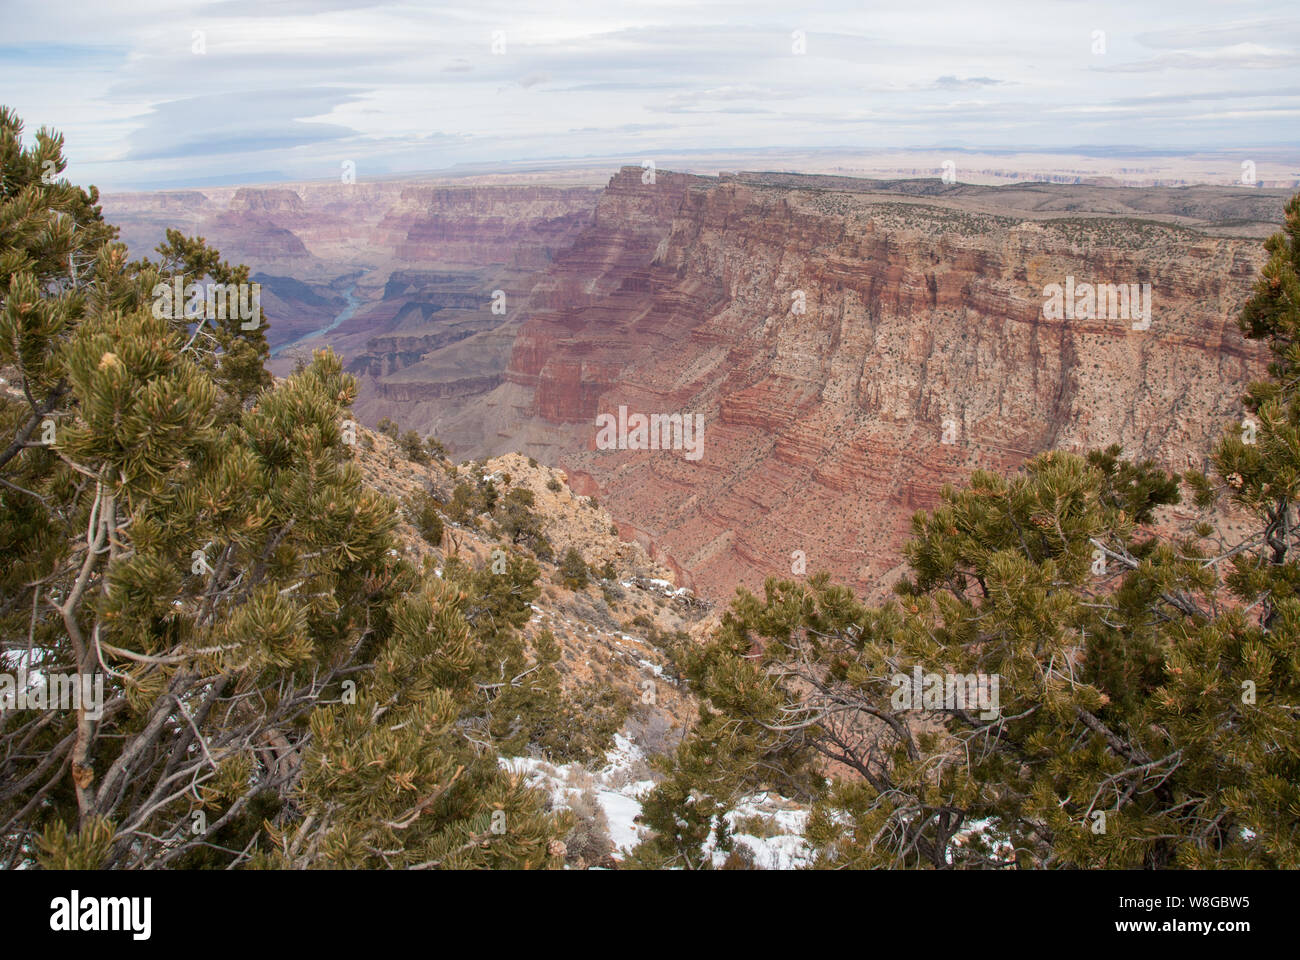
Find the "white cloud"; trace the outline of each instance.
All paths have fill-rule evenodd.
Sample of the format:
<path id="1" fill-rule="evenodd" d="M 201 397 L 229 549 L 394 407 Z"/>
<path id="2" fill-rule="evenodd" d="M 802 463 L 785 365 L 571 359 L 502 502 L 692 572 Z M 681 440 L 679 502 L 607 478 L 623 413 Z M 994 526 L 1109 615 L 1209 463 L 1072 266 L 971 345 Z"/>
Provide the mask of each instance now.
<path id="1" fill-rule="evenodd" d="M 258 175 L 304 178 L 333 175 L 341 155 L 372 175 L 541 157 L 639 155 L 649 151 L 741 148 L 894 147 L 947 142 L 1002 148 L 1129 145 L 1190 150 L 1229 143 L 1295 144 L 1288 118 L 1300 103 L 1300 20 L 1291 1 L 1252 0 L 1249 18 L 1226 19 L 1216 0 L 1044 3 L 1039 0 L 985 0 L 943 7 L 897 2 L 881 6 L 846 0 L 803 6 L 769 0 L 550 1 L 545 4 L 485 0 L 421 6 L 365 0 L 71 0 L 7 10 L 0 50 L 0 95 L 34 128 L 52 125 L 68 136 L 72 178 L 108 187 Z M 492 31 L 505 31 L 506 54 L 492 54 Z M 794 30 L 804 31 L 806 54 L 791 49 Z M 1106 32 L 1105 54 L 1092 53 L 1096 30 Z M 206 53 L 193 53 L 194 31 L 202 31 Z"/>

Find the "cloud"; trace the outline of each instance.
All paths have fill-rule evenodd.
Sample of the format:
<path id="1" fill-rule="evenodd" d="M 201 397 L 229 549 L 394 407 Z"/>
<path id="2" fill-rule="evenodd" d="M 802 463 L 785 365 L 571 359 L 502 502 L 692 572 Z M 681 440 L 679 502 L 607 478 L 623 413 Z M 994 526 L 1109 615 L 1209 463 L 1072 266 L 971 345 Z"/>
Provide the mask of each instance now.
<path id="1" fill-rule="evenodd" d="M 1001 85 L 1003 81 L 985 77 L 968 77 L 963 80 L 951 75 L 938 77 L 932 86 L 933 89 L 955 89 Z"/>
<path id="2" fill-rule="evenodd" d="M 50 69 L 64 69 L 74 67 L 84 70 L 94 66 L 110 66 L 119 65 L 129 57 L 130 47 L 118 44 L 110 45 L 83 43 L 45 43 L 22 45 L 9 43 L 0 45 L 0 66 L 27 69 L 35 67 Z"/>
<path id="3" fill-rule="evenodd" d="M 1290 51 L 1266 47 L 1252 43 L 1241 43 L 1208 52 L 1200 53 L 1182 51 L 1160 55 L 1146 60 L 1114 65 L 1108 65 L 1098 68 L 1109 72 L 1132 73 L 1157 72 L 1167 70 L 1175 70 L 1282 69 L 1286 68 L 1295 69 L 1297 62 L 1297 54 Z"/>
<path id="4" fill-rule="evenodd" d="M 210 180 L 274 170 L 298 178 L 333 175 L 340 158 L 354 159 L 366 175 L 561 156 L 651 155 L 657 151 L 750 148 L 882 147 L 965 142 L 989 150 L 1080 144 L 1196 149 L 1234 142 L 1278 145 L 1296 98 L 1300 19 L 1291 0 L 1251 0 L 1251 17 L 1226 21 L 1216 0 L 1131 0 L 1045 6 L 1038 0 L 975 0 L 942 11 L 904 3 L 868 7 L 850 0 L 791 7 L 787 0 L 663 0 L 659 2 L 555 0 L 533 7 L 511 0 L 442 0 L 435 5 L 353 0 L 65 0 L 71 11 L 49 4 L 10 4 L 0 47 L 0 89 L 32 129 L 50 125 L 67 135 L 72 177 L 103 184 Z M 1107 55 L 1092 56 L 1092 30 L 1107 30 Z M 498 29 L 507 33 L 507 53 L 493 56 L 490 36 Z M 205 31 L 206 54 L 191 54 L 191 34 Z M 793 32 L 802 30 L 805 53 L 794 47 Z"/>
<path id="5" fill-rule="evenodd" d="M 329 12 L 364 10 L 389 4 L 392 0 L 219 0 L 201 5 L 196 13 L 202 16 L 237 17 L 272 17 L 307 16 Z"/>
<path id="6" fill-rule="evenodd" d="M 266 152 L 339 140 L 355 135 L 356 131 L 341 125 L 301 121 L 298 117 L 328 112 L 333 106 L 358 98 L 357 90 L 286 90 L 262 89 L 235 95 L 215 94 L 159 103 L 145 119 L 144 125 L 132 135 L 126 160 L 153 160 Z"/>
<path id="7" fill-rule="evenodd" d="M 1147 47 L 1184 50 L 1191 48 L 1218 48 L 1235 44 L 1248 44 L 1266 37 L 1272 42 L 1284 40 L 1293 43 L 1300 43 L 1300 23 L 1295 19 L 1279 19 L 1243 21 L 1206 25 L 1182 26 L 1168 29 L 1139 33 L 1136 37 L 1137 42 Z"/>
<path id="8" fill-rule="evenodd" d="M 1170 94 L 1157 93 L 1117 98 L 1109 102 L 1116 105 L 1150 107 L 1160 104 L 1187 104 L 1207 101 L 1234 100 L 1238 101 L 1263 98 L 1276 99 L 1300 97 L 1300 86 L 1290 87 L 1244 90 L 1238 89 L 1195 92 L 1185 92 Z"/>

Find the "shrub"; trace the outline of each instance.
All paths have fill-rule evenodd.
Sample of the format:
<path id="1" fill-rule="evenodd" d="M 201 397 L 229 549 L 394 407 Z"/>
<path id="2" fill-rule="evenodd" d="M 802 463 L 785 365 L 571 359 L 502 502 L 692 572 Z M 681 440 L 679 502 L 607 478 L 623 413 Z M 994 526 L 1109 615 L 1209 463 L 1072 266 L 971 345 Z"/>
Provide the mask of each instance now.
<path id="1" fill-rule="evenodd" d="M 407 513 L 416 529 L 427 542 L 439 547 L 442 541 L 444 526 L 438 503 L 428 492 L 422 491 L 411 496 L 406 503 Z"/>
<path id="2" fill-rule="evenodd" d="M 535 539 L 532 545 L 533 551 L 539 560 L 546 562 L 552 562 L 554 559 L 554 549 L 548 538 L 542 534 L 538 534 Z"/>
<path id="3" fill-rule="evenodd" d="M 757 870 L 752 851 L 742 843 L 732 849 L 719 869 L 726 870 Z"/>
<path id="4" fill-rule="evenodd" d="M 567 551 L 560 565 L 559 572 L 565 585 L 574 590 L 580 589 L 587 585 L 589 573 L 587 565 L 576 548 L 571 546 Z"/>
<path id="5" fill-rule="evenodd" d="M 757 815 L 736 818 L 733 833 L 752 836 L 760 838 L 768 838 L 781 835 L 785 832 L 774 818 Z"/>
<path id="6" fill-rule="evenodd" d="M 451 500 L 446 511 L 448 517 L 458 523 L 472 525 L 476 523 L 477 512 L 475 508 L 477 499 L 473 487 L 461 480 L 454 489 Z"/>
<path id="7" fill-rule="evenodd" d="M 429 456 L 419 434 L 414 430 L 407 430 L 398 441 L 399 445 L 411 461 L 416 463 L 425 464 L 429 463 Z"/>
<path id="8" fill-rule="evenodd" d="M 614 847 L 609 835 L 608 821 L 593 789 L 589 787 L 569 800 L 568 805 L 575 818 L 574 827 L 565 838 L 566 852 L 566 862 L 581 869 L 595 864 L 612 854 Z"/>
<path id="9" fill-rule="evenodd" d="M 541 520 L 533 510 L 535 498 L 532 492 L 525 488 L 516 488 L 509 491 L 500 503 L 496 515 L 504 532 L 512 542 L 525 544 L 535 549 L 541 534 Z"/>

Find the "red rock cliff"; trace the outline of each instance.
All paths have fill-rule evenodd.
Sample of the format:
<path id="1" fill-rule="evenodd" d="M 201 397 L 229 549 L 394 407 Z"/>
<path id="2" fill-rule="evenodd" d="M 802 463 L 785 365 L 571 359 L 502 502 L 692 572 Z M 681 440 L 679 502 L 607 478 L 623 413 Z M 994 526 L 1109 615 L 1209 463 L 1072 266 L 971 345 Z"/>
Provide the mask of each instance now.
<path id="1" fill-rule="evenodd" d="M 877 589 L 899 562 L 911 512 L 934 506 L 943 484 L 964 482 L 974 467 L 1012 472 L 1028 455 L 1051 447 L 1083 449 L 1120 441 L 1128 451 L 1181 467 L 1201 459 L 1223 424 L 1242 416 L 1237 399 L 1246 380 L 1262 368 L 1262 352 L 1242 339 L 1233 321 L 1262 258 L 1258 239 L 1209 235 L 1176 222 L 991 212 L 987 190 L 978 203 L 771 184 L 760 177 L 702 179 L 660 173 L 653 186 L 630 169 L 613 178 L 593 224 L 534 287 L 502 387 L 470 414 L 483 413 L 486 449 L 527 448 L 585 477 L 612 512 L 714 596 L 772 574 L 790 575 L 801 551 L 809 573 L 825 568 L 867 590 Z M 680 451 L 595 450 L 595 417 L 624 405 L 636 413 L 703 413 L 706 426 L 702 457 L 692 462 Z M 1135 330 L 1130 317 L 1046 320 L 1044 288 L 1071 277 L 1078 283 L 1151 284 L 1150 329 Z"/>

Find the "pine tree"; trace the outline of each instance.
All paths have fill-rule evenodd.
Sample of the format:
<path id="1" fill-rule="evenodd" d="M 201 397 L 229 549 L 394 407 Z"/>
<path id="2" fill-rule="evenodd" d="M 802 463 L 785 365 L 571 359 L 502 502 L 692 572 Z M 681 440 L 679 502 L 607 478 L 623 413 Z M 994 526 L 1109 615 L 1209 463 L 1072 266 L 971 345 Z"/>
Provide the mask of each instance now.
<path id="1" fill-rule="evenodd" d="M 409 430 L 400 436 L 398 443 L 411 461 L 420 464 L 428 464 L 430 457 L 423 441 L 415 430 Z"/>
<path id="2" fill-rule="evenodd" d="M 565 585 L 574 590 L 580 589 L 587 585 L 589 571 L 581 553 L 572 545 L 566 552 L 560 564 L 559 573 Z"/>
<path id="3" fill-rule="evenodd" d="M 520 628 L 536 595 L 536 569 L 516 560 L 508 578 L 464 577 L 456 587 L 424 579 L 396 550 L 397 505 L 365 486 L 344 433 L 357 385 L 328 350 L 278 383 L 265 372 L 265 325 L 158 310 L 158 290 L 176 280 L 247 284 L 248 268 L 228 264 L 201 241 L 169 231 L 156 260 L 131 261 L 95 205 L 96 197 L 43 174 L 63 169 L 60 139 L 42 131 L 26 149 L 14 114 L 0 109 L 0 358 L 22 398 L 0 397 L 4 452 L 0 456 L 0 629 L 4 673 L 37 665 L 46 676 L 73 674 L 103 682 L 103 703 L 49 711 L 11 710 L 0 714 L 0 865 L 63 867 L 392 866 L 556 866 L 567 822 L 543 810 L 544 799 L 499 769 L 502 729 L 534 704 L 517 690 L 504 717 L 492 682 L 505 663 L 526 671 Z"/>
<path id="4" fill-rule="evenodd" d="M 263 867 L 308 867 L 446 869 L 559 866 L 564 853 L 556 841 L 572 826 L 567 816 L 554 816 L 543 809 L 544 797 L 499 770 L 494 742 L 501 735 L 499 720 L 514 721 L 514 677 L 495 673 L 495 659 L 522 673 L 521 650 L 509 631 L 470 626 L 476 613 L 463 591 L 435 580 L 420 594 L 404 598 L 393 611 L 393 632 L 388 644 L 375 652 L 376 668 L 356 702 L 318 709 L 311 717 L 311 741 L 303 761 L 304 772 L 293 802 L 299 815 L 271 833 L 278 849 L 257 861 Z"/>
<path id="5" fill-rule="evenodd" d="M 415 528 L 428 543 L 434 546 L 440 546 L 443 540 L 444 526 L 437 500 L 427 491 L 419 491 L 408 499 L 406 506 L 408 515 Z"/>

